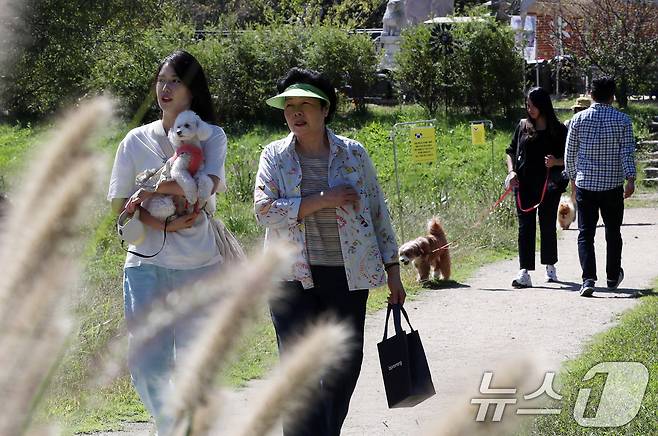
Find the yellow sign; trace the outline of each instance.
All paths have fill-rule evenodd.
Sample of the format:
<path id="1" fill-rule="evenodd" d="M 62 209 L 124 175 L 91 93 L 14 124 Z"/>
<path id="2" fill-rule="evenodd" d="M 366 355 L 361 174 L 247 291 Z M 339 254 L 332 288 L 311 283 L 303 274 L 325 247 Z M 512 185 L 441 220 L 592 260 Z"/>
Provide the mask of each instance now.
<path id="1" fill-rule="evenodd" d="M 485 145 L 485 128 L 484 124 L 480 123 L 471 124 L 471 128 L 472 144 L 475 145 Z"/>
<path id="2" fill-rule="evenodd" d="M 434 127 L 415 127 L 410 129 L 410 134 L 412 158 L 414 163 L 431 163 L 436 161 L 436 139 Z"/>

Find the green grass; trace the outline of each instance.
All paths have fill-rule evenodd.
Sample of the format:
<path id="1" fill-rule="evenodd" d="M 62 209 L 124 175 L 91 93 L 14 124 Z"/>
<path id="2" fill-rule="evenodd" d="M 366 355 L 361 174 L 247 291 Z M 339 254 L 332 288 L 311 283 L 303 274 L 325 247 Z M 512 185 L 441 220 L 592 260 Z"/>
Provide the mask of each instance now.
<path id="1" fill-rule="evenodd" d="M 501 183 L 505 176 L 504 152 L 518 117 L 493 118 L 495 129 L 485 146 L 471 146 L 468 120 L 481 118 L 464 114 L 452 114 L 446 119 L 440 118 L 437 126 L 438 160 L 432 164 L 414 164 L 411 160 L 408 133 L 400 129 L 397 142 L 401 183 L 401 203 L 395 194 L 395 176 L 390 135 L 395 123 L 427 118 L 418 106 L 389 108 L 371 107 L 366 115 L 342 114 L 330 124 L 336 133 L 357 139 L 366 146 L 378 171 L 378 177 L 387 196 L 399 238 L 403 230 L 406 240 L 423 234 L 426 221 L 433 215 L 439 216 L 444 223 L 449 239 L 457 242 L 452 248 L 454 280 L 462 284 L 481 264 L 516 255 L 516 220 L 512 202 L 506 202 L 489 216 L 486 211 L 502 192 Z M 48 396 L 44 415 L 63 420 L 67 433 L 115 428 L 124 420 L 139 421 L 148 417 L 130 385 L 126 372 L 114 383 L 100 390 L 89 389 L 85 383 L 92 376 L 93 363 L 102 357 L 107 344 L 111 339 L 124 336 L 121 282 L 124 255 L 114 234 L 114 221 L 102 204 L 92 212 L 86 233 L 90 235 L 83 258 L 84 277 L 74 304 L 79 327 Z M 249 250 L 259 250 L 264 230 L 255 224 L 251 203 L 253 182 L 261 149 L 265 144 L 287 134 L 287 127 L 282 123 L 278 125 L 227 126 L 229 149 L 226 163 L 228 192 L 218 197 L 218 214 Z M 275 335 L 267 313 L 263 311 L 234 354 L 229 367 L 222 376 L 223 382 L 239 387 L 250 379 L 262 377 L 277 360 Z M 16 174 L 16 167 L 37 136 L 34 129 L 23 129 L 0 126 L 0 164 L 4 175 L 6 170 L 11 183 Z M 122 130 L 96 145 L 111 163 L 117 145 L 126 130 Z M 413 267 L 404 267 L 402 276 L 410 298 L 415 298 L 423 289 L 415 283 Z M 384 287 L 371 291 L 367 309 L 372 312 L 385 306 L 387 292 Z M 9 142 L 19 144 L 17 148 L 4 145 Z M 492 160 L 490 138 L 493 142 L 494 156 Z M 400 205 L 403 211 L 402 219 L 398 213 Z M 435 288 L 446 285 L 434 282 Z"/>
<path id="2" fill-rule="evenodd" d="M 37 131 L 28 126 L 23 128 L 16 126 L 0 125 L 0 193 L 9 190 L 11 187 L 16 175 L 24 165 L 24 158 L 35 142 Z"/>
<path id="3" fill-rule="evenodd" d="M 648 125 L 648 121 L 654 116 L 658 115 L 658 103 L 654 100 L 647 100 L 643 101 L 629 101 L 628 107 L 621 110 L 630 116 L 633 123 L 635 136 L 640 139 L 645 139 L 649 137 Z M 577 96 L 573 97 L 553 100 L 554 106 L 561 120 L 564 121 L 572 116 L 571 106 L 575 104 Z M 612 104 L 619 109 L 615 103 Z"/>
<path id="4" fill-rule="evenodd" d="M 540 417 L 520 432 L 520 435 L 540 435 L 545 436 L 562 435 L 658 435 L 658 296 L 656 292 L 658 281 L 654 284 L 651 295 L 643 297 L 639 306 L 623 315 L 617 325 L 609 330 L 596 336 L 579 357 L 566 363 L 559 374 L 556 383 L 557 390 L 563 397 L 562 401 L 553 406 L 563 411 L 558 415 Z M 605 376 L 597 376 L 586 382 L 581 381 L 585 374 L 593 367 L 602 362 L 640 362 L 649 370 L 649 380 L 640 409 L 636 417 L 627 424 L 616 428 L 588 428 L 580 426 L 573 417 L 574 404 L 580 388 L 591 388 L 590 400 L 585 411 L 585 417 L 592 417 L 596 414 L 605 380 Z"/>

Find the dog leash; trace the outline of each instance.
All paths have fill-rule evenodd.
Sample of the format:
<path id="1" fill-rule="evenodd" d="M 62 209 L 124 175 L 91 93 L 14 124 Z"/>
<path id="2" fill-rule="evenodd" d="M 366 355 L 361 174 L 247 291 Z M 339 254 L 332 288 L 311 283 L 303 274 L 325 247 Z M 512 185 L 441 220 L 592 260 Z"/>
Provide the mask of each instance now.
<path id="1" fill-rule="evenodd" d="M 121 248 L 128 253 L 135 255 L 141 258 L 152 258 L 158 255 L 162 251 L 164 247 L 166 242 L 167 232 L 167 226 L 171 218 L 175 217 L 175 215 L 171 215 L 165 219 L 163 233 L 163 240 L 162 245 L 159 250 L 155 253 L 151 255 L 145 255 L 128 249 L 124 247 L 124 242 L 125 241 L 121 240 Z"/>
<path id="2" fill-rule="evenodd" d="M 543 201 L 546 191 L 547 193 L 547 189 L 550 173 L 550 168 L 547 167 L 546 176 L 544 184 L 542 190 L 539 202 L 535 205 L 529 208 L 523 209 L 520 194 L 520 189 L 517 189 L 516 193 L 517 205 L 520 210 L 525 213 L 531 212 L 540 206 Z"/>
<path id="3" fill-rule="evenodd" d="M 502 194 L 486 211 L 471 228 L 472 229 L 478 228 L 504 200 L 513 190 L 513 189 L 510 185 Z M 539 207 L 543 201 L 547 189 L 550 172 L 550 168 L 547 168 L 546 177 L 539 202 L 531 207 L 526 209 L 522 208 L 520 193 L 520 189 L 517 189 L 516 198 L 517 205 L 522 212 L 527 213 Z M 432 250 L 432 253 L 445 249 L 459 241 L 462 238 L 458 238 L 436 249 Z"/>

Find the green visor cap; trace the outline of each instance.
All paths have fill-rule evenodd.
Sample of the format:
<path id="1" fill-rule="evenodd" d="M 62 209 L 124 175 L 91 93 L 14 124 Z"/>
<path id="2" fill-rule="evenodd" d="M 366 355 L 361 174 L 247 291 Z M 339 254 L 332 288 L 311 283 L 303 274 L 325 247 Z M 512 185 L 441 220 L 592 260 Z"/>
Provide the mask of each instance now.
<path id="1" fill-rule="evenodd" d="M 326 101 L 330 105 L 329 99 L 323 91 L 313 85 L 302 83 L 297 83 L 288 87 L 281 93 L 266 100 L 266 103 L 271 106 L 280 109 L 285 109 L 285 101 L 286 97 L 308 97 L 315 98 Z"/>

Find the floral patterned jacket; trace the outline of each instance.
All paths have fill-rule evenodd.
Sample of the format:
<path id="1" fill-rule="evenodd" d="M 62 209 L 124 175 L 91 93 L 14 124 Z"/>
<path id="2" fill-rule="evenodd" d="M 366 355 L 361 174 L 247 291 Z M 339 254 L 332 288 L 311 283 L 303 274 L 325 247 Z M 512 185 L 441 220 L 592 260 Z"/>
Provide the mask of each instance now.
<path id="1" fill-rule="evenodd" d="M 387 206 L 372 163 L 364 147 L 356 141 L 336 135 L 327 128 L 330 148 L 328 182 L 330 187 L 348 184 L 356 189 L 361 199 L 358 212 L 352 205 L 336 208 L 336 216 L 349 290 L 367 289 L 383 285 L 387 281 L 383 265 L 398 259 L 398 249 Z M 297 247 L 292 271 L 283 277 L 288 280 L 299 280 L 305 289 L 312 288 L 313 284 L 306 248 L 304 221 L 297 218 L 301 202 L 301 186 L 302 176 L 299 158 L 295 150 L 295 139 L 292 133 L 285 138 L 268 144 L 262 151 L 255 183 L 254 205 L 257 221 L 266 228 L 265 246 L 277 240 L 291 241 Z"/>

